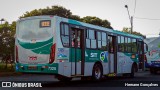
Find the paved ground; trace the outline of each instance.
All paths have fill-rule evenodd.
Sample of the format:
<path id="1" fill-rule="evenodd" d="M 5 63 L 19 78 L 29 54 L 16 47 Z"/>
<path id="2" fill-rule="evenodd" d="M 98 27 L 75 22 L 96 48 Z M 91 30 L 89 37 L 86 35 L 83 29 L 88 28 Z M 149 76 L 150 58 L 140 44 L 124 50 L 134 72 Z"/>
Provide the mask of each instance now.
<path id="1" fill-rule="evenodd" d="M 59 82 L 56 78 L 55 80 L 53 75 L 48 75 L 30 74 L 26 74 L 19 76 L 1 77 L 0 76 L 0 81 L 38 81 L 36 82 L 43 81 L 48 81 L 42 86 L 44 86 L 48 89 L 57 90 L 89 90 L 123 90 L 138 90 L 136 89 L 143 90 L 148 90 L 150 89 L 155 90 L 159 89 L 160 90 L 160 87 L 145 87 L 146 88 L 138 87 L 124 87 L 125 83 L 151 83 L 156 84 L 156 83 L 160 86 L 160 74 L 153 75 L 151 74 L 147 71 L 143 72 L 139 72 L 135 74 L 135 78 L 117 77 L 112 78 L 108 78 L 102 81 L 97 82 L 93 81 L 81 81 L 77 79 L 72 80 L 74 81 L 68 82 Z M 17 88 L 3 88 L 5 90 L 17 90 L 17 89 Z M 28 90 L 29 89 L 36 89 L 34 88 L 24 88 L 24 89 Z M 44 90 L 44 88 L 36 88 L 39 90 L 43 89 Z M 18 89 L 21 89 L 23 88 L 18 88 Z M 1 90 L 1 87 L 0 89 Z"/>

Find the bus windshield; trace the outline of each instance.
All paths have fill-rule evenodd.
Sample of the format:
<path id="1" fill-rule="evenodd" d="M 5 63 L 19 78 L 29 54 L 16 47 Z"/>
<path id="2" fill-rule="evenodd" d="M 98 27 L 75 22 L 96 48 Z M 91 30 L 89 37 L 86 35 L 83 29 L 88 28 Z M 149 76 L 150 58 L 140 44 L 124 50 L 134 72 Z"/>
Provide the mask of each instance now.
<path id="1" fill-rule="evenodd" d="M 18 37 L 19 38 L 25 40 L 42 40 L 47 39 L 51 37 L 51 30 L 52 32 L 51 27 L 51 20 L 37 19 L 30 19 L 28 20 L 23 20 L 19 22 L 17 35 Z"/>

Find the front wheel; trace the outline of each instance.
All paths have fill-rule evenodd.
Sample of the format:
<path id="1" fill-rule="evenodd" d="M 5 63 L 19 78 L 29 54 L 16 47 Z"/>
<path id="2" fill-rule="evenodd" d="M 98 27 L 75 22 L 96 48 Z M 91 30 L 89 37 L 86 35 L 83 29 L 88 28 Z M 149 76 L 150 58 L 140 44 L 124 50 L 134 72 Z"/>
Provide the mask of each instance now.
<path id="1" fill-rule="evenodd" d="M 97 81 L 102 79 L 102 73 L 103 75 L 102 66 L 99 64 L 95 64 L 93 68 L 92 75 L 93 80 L 96 80 Z"/>

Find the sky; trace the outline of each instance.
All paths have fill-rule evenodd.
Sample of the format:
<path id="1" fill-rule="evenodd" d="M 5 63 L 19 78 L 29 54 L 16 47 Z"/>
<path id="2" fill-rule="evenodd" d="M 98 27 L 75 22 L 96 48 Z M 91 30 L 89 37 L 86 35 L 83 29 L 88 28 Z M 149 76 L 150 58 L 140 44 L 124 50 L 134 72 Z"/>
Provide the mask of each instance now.
<path id="1" fill-rule="evenodd" d="M 120 32 L 123 28 L 124 27 L 131 27 L 131 26 L 128 13 L 126 8 L 123 6 L 128 5 L 130 16 L 133 16 L 133 31 L 139 32 L 147 36 L 148 37 L 155 37 L 159 36 L 160 28 L 160 0 L 0 0 L 0 19 L 3 18 L 10 23 L 13 21 L 15 21 L 27 11 L 31 11 L 35 9 L 45 8 L 48 6 L 50 7 L 55 5 L 59 5 L 71 10 L 72 14 L 77 15 L 79 15 L 81 17 L 90 16 L 94 16 L 98 17 L 102 19 L 106 19 L 110 22 L 112 27 L 116 30 L 120 30 Z"/>

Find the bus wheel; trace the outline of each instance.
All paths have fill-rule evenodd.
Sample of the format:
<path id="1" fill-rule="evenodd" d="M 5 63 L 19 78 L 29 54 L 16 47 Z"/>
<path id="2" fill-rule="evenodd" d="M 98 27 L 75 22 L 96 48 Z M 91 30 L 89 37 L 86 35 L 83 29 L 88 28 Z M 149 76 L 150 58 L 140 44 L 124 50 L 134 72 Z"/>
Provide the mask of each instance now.
<path id="1" fill-rule="evenodd" d="M 69 77 L 59 76 L 57 76 L 57 79 L 60 81 L 64 82 L 71 81 L 73 79 Z"/>
<path id="2" fill-rule="evenodd" d="M 93 80 L 96 80 L 97 81 L 102 79 L 102 73 L 103 75 L 102 66 L 99 64 L 95 64 L 93 68 L 92 75 Z"/>
<path id="3" fill-rule="evenodd" d="M 132 65 L 131 72 L 129 75 L 131 78 L 134 78 L 134 76 L 136 69 L 134 65 Z"/>

